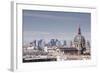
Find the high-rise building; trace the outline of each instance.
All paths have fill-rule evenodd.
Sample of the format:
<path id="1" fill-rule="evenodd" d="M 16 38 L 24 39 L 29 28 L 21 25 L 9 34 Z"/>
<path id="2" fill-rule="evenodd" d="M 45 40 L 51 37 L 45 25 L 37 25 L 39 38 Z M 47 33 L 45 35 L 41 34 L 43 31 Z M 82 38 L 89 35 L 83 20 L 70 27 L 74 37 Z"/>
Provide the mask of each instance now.
<path id="1" fill-rule="evenodd" d="M 56 41 L 56 45 L 57 47 L 61 47 L 61 42 L 60 41 Z"/>
<path id="2" fill-rule="evenodd" d="M 65 46 L 66 48 L 67 44 L 67 43 L 65 39 L 63 42 L 63 46 Z"/>
<path id="3" fill-rule="evenodd" d="M 50 42 L 51 47 L 52 46 L 56 46 L 56 42 L 59 40 L 55 39 L 51 39 Z"/>
<path id="4" fill-rule="evenodd" d="M 46 42 L 42 39 L 41 38 L 38 42 L 38 49 L 44 49 L 45 43 Z"/>
<path id="5" fill-rule="evenodd" d="M 73 44 L 71 40 L 70 43 L 70 47 L 73 47 Z"/>
<path id="6" fill-rule="evenodd" d="M 36 45 L 36 40 L 33 41 L 34 45 L 35 47 Z"/>

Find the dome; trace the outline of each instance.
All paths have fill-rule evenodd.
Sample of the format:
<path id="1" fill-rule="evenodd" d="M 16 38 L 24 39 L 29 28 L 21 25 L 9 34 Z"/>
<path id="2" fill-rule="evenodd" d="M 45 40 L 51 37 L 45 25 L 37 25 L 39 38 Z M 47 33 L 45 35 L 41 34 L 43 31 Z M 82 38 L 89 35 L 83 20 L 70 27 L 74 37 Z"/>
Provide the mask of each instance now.
<path id="1" fill-rule="evenodd" d="M 74 42 L 76 42 L 82 44 L 82 43 L 85 44 L 85 40 L 84 36 L 80 35 L 76 35 L 74 38 Z"/>
<path id="2" fill-rule="evenodd" d="M 81 30 L 79 26 L 78 30 L 78 34 L 74 37 L 74 43 L 75 47 L 79 49 L 80 47 L 80 50 L 84 48 L 85 48 L 85 40 L 84 36 L 81 35 Z"/>

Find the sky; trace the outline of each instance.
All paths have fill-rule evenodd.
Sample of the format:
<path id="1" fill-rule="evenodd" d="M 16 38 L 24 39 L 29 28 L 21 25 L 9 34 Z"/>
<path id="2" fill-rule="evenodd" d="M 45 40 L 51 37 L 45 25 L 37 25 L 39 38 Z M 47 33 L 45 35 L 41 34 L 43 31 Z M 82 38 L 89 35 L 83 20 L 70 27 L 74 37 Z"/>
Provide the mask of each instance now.
<path id="1" fill-rule="evenodd" d="M 90 41 L 91 39 L 91 15 L 90 13 L 86 13 L 72 12 L 68 12 L 52 11 L 47 11 L 31 10 L 23 10 L 23 29 L 22 27 L 23 31 L 23 42 L 26 43 L 32 42 L 34 40 L 44 39 L 47 42 L 51 40 L 49 39 L 56 39 L 60 40 L 73 41 L 74 37 L 76 36 L 78 31 L 78 27 L 80 26 L 82 35 L 86 38 L 85 39 Z"/>

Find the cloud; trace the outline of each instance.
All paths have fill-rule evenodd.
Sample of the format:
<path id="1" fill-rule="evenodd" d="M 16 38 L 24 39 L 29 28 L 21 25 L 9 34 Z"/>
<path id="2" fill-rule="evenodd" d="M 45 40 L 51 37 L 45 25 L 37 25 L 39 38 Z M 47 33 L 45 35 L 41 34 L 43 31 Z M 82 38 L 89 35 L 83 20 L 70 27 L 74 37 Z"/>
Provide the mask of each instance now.
<path id="1" fill-rule="evenodd" d="M 27 14 L 24 16 L 28 16 L 32 17 L 36 18 L 34 17 L 40 18 L 53 19 L 61 19 L 61 16 L 60 18 L 56 16 L 49 15 L 43 14 Z M 63 17 L 63 19 L 64 19 L 64 18 Z"/>
<path id="2" fill-rule="evenodd" d="M 52 33 L 54 32 L 51 33 L 47 32 L 33 31 L 27 31 L 23 33 L 25 34 L 23 36 L 25 41 L 26 39 L 28 41 L 29 40 L 42 39 L 48 40 L 53 39 L 66 40 L 71 39 L 73 37 L 68 37 L 71 36 L 71 34 L 68 35 L 70 36 L 67 35 L 69 34 L 59 32 L 60 33 Z"/>
<path id="3" fill-rule="evenodd" d="M 47 32 L 34 31 L 24 31 L 23 34 L 24 37 L 31 37 L 38 36 L 36 37 L 41 36 L 47 36 L 51 34 Z"/>
<path id="4" fill-rule="evenodd" d="M 45 13 L 41 13 L 37 12 L 38 13 L 34 12 L 33 13 L 31 12 L 24 12 L 24 16 L 32 17 L 35 18 L 35 17 L 40 18 L 52 19 L 57 20 L 55 19 L 60 20 L 64 20 L 73 19 L 73 17 L 69 16 L 66 17 L 64 16 L 51 14 L 48 14 L 44 12 Z"/>

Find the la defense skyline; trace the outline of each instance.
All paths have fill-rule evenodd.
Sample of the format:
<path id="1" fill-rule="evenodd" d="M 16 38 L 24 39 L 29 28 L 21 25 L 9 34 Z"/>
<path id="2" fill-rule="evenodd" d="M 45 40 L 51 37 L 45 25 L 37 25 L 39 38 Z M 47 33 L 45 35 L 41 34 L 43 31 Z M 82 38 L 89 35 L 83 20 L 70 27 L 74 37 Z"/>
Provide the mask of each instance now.
<path id="1" fill-rule="evenodd" d="M 87 45 L 89 48 L 90 44 L 90 41 L 85 39 L 87 37 L 84 37 L 84 34 L 83 36 L 81 30 L 80 25 L 77 29 L 77 32 L 75 36 L 74 34 L 74 38 L 71 38 L 73 39 L 69 41 L 71 42 L 69 42 L 65 40 L 60 40 L 56 38 L 55 39 L 53 38 L 51 39 L 47 42 L 46 43 L 44 39 L 34 40 L 32 40 L 29 44 L 28 42 L 29 46 L 30 47 L 34 46 L 35 47 L 33 48 L 38 47 L 38 49 L 44 49 L 45 46 L 52 47 L 54 46 L 59 47 L 80 47 L 77 45 L 80 45 L 82 49 L 84 47 L 85 49 Z M 68 44 L 69 44 L 69 45 L 68 46 Z"/>
<path id="2" fill-rule="evenodd" d="M 84 34 L 85 39 L 90 41 L 91 39 L 91 19 L 90 21 L 91 16 L 90 13 L 86 13 L 70 12 L 64 12 L 48 11 L 40 11 L 36 10 L 38 11 L 32 10 L 23 10 L 23 40 L 24 38 L 23 43 L 28 43 L 33 41 L 34 40 L 38 40 L 43 39 L 47 42 L 48 42 L 52 39 L 56 39 L 61 40 L 59 41 L 66 40 L 68 42 L 72 41 L 77 32 L 78 27 L 80 26 L 82 34 L 83 36 Z"/>
<path id="3" fill-rule="evenodd" d="M 30 44 L 26 46 L 25 44 L 23 47 L 23 58 L 22 58 L 24 63 L 31 62 L 37 62 L 52 61 L 60 61 L 75 60 L 84 60 L 84 59 L 86 60 L 91 59 L 91 46 L 90 41 L 86 40 L 84 36 L 83 34 L 82 36 L 81 29 L 82 28 L 78 27 L 77 32 L 72 41 L 70 42 L 70 46 L 67 45 L 67 41 L 65 40 L 64 39 L 63 44 L 57 39 L 51 39 L 50 42 L 46 43 L 45 44 L 45 40 L 41 39 L 37 41 L 38 40 L 35 40 L 29 43 Z"/>

